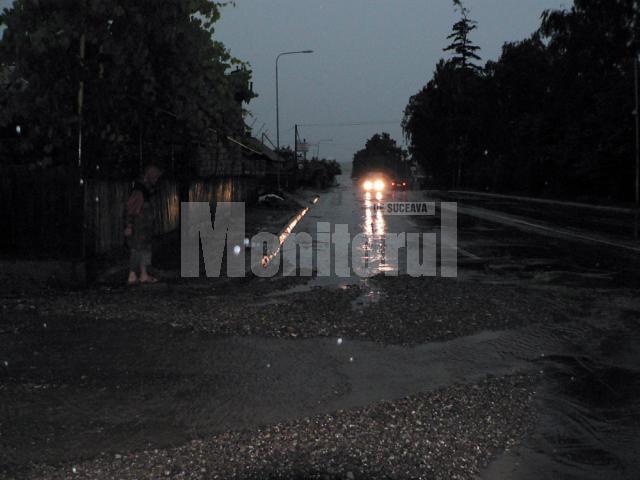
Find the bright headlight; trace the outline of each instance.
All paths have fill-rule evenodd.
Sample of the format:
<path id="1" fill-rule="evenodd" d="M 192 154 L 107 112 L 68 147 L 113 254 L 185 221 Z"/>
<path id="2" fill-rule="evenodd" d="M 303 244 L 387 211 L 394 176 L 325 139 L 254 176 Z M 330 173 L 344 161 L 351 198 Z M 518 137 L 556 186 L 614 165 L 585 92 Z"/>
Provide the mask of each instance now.
<path id="1" fill-rule="evenodd" d="M 376 191 L 380 191 L 384 190 L 385 186 L 385 184 L 382 180 L 378 180 L 374 182 L 374 187 Z"/>
<path id="2" fill-rule="evenodd" d="M 370 181 L 369 182 L 368 180 L 364 182 L 363 185 L 364 190 L 369 191 L 373 189 L 374 188 L 374 184 Z"/>

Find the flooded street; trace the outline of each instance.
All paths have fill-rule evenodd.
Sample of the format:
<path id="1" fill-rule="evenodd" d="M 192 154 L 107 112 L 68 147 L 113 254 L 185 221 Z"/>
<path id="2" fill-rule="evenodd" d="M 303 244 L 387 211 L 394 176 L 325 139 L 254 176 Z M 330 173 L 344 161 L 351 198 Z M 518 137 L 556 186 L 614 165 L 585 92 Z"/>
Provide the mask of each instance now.
<path id="1" fill-rule="evenodd" d="M 425 469 L 424 456 L 436 455 L 430 465 L 435 478 L 445 478 L 464 459 L 461 478 L 632 478 L 638 478 L 640 445 L 640 307 L 632 261 L 623 253 L 530 231 L 465 214 L 459 216 L 458 278 L 407 277 L 406 254 L 400 250 L 400 276 L 318 276 L 315 264 L 310 277 L 277 278 L 193 284 L 173 281 L 141 291 L 106 288 L 37 297 L 6 295 L 1 308 L 12 321 L 0 337 L 4 365 L 0 377 L 2 470 L 7 478 L 137 478 L 150 472 L 165 472 L 165 459 L 174 458 L 169 477 L 192 471 L 190 478 L 207 478 L 209 470 L 234 478 L 266 478 L 252 457 L 221 455 L 226 448 L 259 449 L 275 478 L 316 478 L 323 471 L 320 445 L 350 465 L 332 467 L 339 479 L 346 468 L 363 478 L 380 471 L 394 478 L 410 478 Z M 282 244 L 291 233 L 309 232 L 317 258 L 333 246 L 318 239 L 317 222 L 347 225 L 350 233 L 364 233 L 365 246 L 352 252 L 375 266 L 375 274 L 390 273 L 383 246 L 389 233 L 425 233 L 440 246 L 440 208 L 434 216 L 385 216 L 374 205 L 387 201 L 442 201 L 438 192 L 365 193 L 344 174 L 339 186 L 320 194 L 318 201 L 292 214 L 291 221 L 279 232 Z M 300 443 L 293 464 L 272 440 L 282 434 L 289 440 L 312 435 L 316 446 Z M 397 434 L 373 420 L 389 410 L 399 414 Z M 373 456 L 397 458 L 385 467 L 373 460 L 363 464 L 361 454 L 370 451 Z M 411 438 L 418 445 L 411 454 L 404 444 Z M 335 433 L 353 423 L 353 434 Z M 204 471 L 189 467 L 199 461 Z"/>
<path id="2" fill-rule="evenodd" d="M 431 344 L 410 353 L 410 363 L 430 371 L 429 378 L 412 385 L 445 385 L 470 380 L 462 374 L 503 375 L 509 372 L 528 372 L 540 376 L 538 405 L 540 416 L 531 436 L 522 447 L 496 460 L 484 474 L 484 478 L 635 478 L 640 472 L 640 355 L 636 347 L 640 341 L 640 304 L 633 291 L 638 285 L 637 267 L 640 262 L 625 249 L 608 248 L 593 242 L 578 242 L 556 237 L 556 233 L 514 227 L 501 221 L 487 221 L 471 215 L 461 215 L 459 244 L 460 280 L 510 285 L 522 284 L 535 289 L 552 291 L 561 297 L 583 290 L 590 291 L 598 310 L 583 316 L 575 311 L 572 321 L 468 337 L 450 342 Z M 441 201 L 440 195 L 414 191 L 375 193 L 364 192 L 343 175 L 341 187 L 323 198 L 319 206 L 299 228 L 312 234 L 317 220 L 348 224 L 351 232 L 365 231 L 369 241 L 367 248 L 359 253 L 382 274 L 392 269 L 384 262 L 384 242 L 387 234 L 406 232 L 437 233 L 440 227 L 438 217 L 385 216 L 373 206 L 384 202 Z M 314 279 L 308 285 L 347 285 L 360 280 L 367 291 L 356 305 L 365 305 L 391 293 L 353 275 L 349 278 Z M 561 209 L 547 211 L 559 228 L 565 227 Z M 594 217 L 590 226 L 609 228 L 600 215 Z M 540 214 L 539 210 L 518 209 L 510 204 L 506 211 Z M 622 294 L 632 298 L 615 298 L 620 287 L 633 289 Z M 406 274 L 406 261 L 400 262 L 400 274 Z M 407 371 L 407 366 L 397 361 L 397 371 Z M 326 249 L 328 245 L 318 244 L 315 248 Z"/>
<path id="3" fill-rule="evenodd" d="M 342 1 L 95 0 L 91 1 L 0 0 L 0 480 L 640 480 L 640 0 Z"/>

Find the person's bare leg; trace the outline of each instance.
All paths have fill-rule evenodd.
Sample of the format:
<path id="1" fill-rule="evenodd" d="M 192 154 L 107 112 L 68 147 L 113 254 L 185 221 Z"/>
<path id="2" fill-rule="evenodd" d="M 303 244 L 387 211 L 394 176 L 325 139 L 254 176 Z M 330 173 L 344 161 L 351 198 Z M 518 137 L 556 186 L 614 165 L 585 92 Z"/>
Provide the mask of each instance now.
<path id="1" fill-rule="evenodd" d="M 136 272 L 138 268 L 139 264 L 139 258 L 140 260 L 139 254 L 136 249 L 132 249 L 130 255 L 130 267 L 129 271 L 128 282 L 127 280 L 128 285 L 134 285 L 138 283 L 138 277 Z"/>
<path id="2" fill-rule="evenodd" d="M 140 282 L 143 283 L 156 283 L 158 280 L 154 277 L 149 274 L 146 266 L 141 266 Z"/>
<path id="3" fill-rule="evenodd" d="M 129 273 L 128 280 L 128 284 L 131 285 L 138 283 L 138 277 L 135 271 L 130 271 Z"/>
<path id="4" fill-rule="evenodd" d="M 148 273 L 148 267 L 151 263 L 151 253 L 146 251 L 141 253 L 140 276 L 140 283 L 155 283 L 159 280 L 152 276 Z"/>

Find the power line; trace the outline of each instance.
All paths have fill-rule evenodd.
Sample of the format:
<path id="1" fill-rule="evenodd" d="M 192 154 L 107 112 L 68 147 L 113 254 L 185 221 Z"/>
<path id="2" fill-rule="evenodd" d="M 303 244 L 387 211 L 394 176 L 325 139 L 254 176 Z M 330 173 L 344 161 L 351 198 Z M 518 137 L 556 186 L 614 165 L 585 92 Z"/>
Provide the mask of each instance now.
<path id="1" fill-rule="evenodd" d="M 327 123 L 305 124 L 298 124 L 299 127 L 337 127 L 360 126 L 383 125 L 399 125 L 403 122 L 400 120 L 395 120 L 391 121 L 367 121 L 355 122 L 333 123 Z"/>

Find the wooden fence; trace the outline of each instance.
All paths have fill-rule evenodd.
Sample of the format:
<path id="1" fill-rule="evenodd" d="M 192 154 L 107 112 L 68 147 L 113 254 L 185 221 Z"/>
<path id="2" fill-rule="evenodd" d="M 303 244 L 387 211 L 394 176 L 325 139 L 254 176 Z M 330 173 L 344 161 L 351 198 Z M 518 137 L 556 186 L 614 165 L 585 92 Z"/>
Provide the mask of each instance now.
<path id="1" fill-rule="evenodd" d="M 32 170 L 25 168 L 0 166 L 0 224 L 2 228 L 0 235 L 0 251 L 4 253 L 23 254 L 38 258 L 58 258 L 78 260 L 98 254 L 103 254 L 123 246 L 124 242 L 123 230 L 126 203 L 131 191 L 131 182 L 119 180 L 91 180 L 81 186 L 78 173 L 71 169 L 56 168 Z M 157 234 L 167 233 L 179 227 L 181 198 L 185 201 L 245 201 L 250 203 L 257 196 L 258 178 L 249 176 L 229 176 L 203 180 L 197 180 L 184 185 L 172 180 L 161 182 L 152 201 Z"/>
<path id="2" fill-rule="evenodd" d="M 100 254 L 108 252 L 124 244 L 123 229 L 124 229 L 126 204 L 131 191 L 131 183 L 120 181 L 99 181 L 88 183 L 85 198 L 85 215 L 87 227 L 87 249 L 88 253 Z M 160 234 L 169 232 L 177 228 L 179 224 L 180 201 L 178 184 L 173 181 L 161 183 L 151 201 L 153 211 L 155 215 L 155 233 Z"/>
<path id="3" fill-rule="evenodd" d="M 80 258 L 82 250 L 82 207 L 83 189 L 79 187 L 76 174 L 65 168 L 55 168 L 32 170 L 27 167 L 12 167 L 0 166 L 0 248 L 3 252 L 20 253 L 28 253 L 30 257 L 39 258 Z"/>

